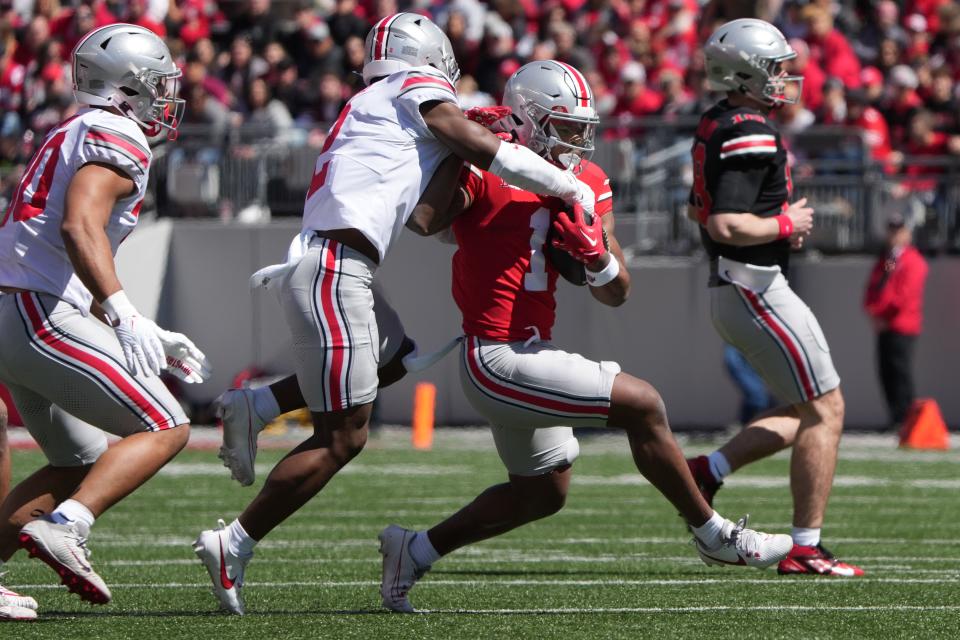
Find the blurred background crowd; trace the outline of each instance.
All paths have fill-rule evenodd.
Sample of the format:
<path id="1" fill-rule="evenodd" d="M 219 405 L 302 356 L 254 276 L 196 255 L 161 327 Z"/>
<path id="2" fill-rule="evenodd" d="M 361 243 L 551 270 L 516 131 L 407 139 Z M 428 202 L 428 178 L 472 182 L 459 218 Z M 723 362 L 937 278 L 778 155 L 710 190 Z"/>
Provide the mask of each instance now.
<path id="1" fill-rule="evenodd" d="M 73 46 L 89 29 L 116 21 L 138 23 L 166 38 L 184 73 L 181 93 L 188 103 L 179 144 L 157 154 L 172 163 L 158 170 L 160 211 L 170 215 L 218 215 L 233 219 L 244 209 L 252 220 L 267 212 L 295 215 L 302 198 L 299 175 L 308 173 L 328 127 L 348 98 L 362 87 L 363 40 L 373 22 L 400 9 L 428 14 L 449 34 L 463 73 L 458 87 L 464 108 L 496 103 L 507 78 L 527 60 L 554 58 L 570 63 L 585 73 L 594 91 L 603 126 L 597 159 L 623 188 L 620 206 L 645 216 L 661 209 L 670 213 L 684 197 L 686 151 L 681 153 L 698 114 L 718 99 L 706 90 L 700 45 L 718 23 L 741 17 L 760 17 L 777 23 L 798 53 L 790 70 L 805 77 L 802 105 L 784 107 L 775 115 L 781 129 L 799 141 L 793 146 L 797 178 L 831 177 L 835 189 L 820 198 L 856 227 L 846 235 L 868 232 L 864 216 L 890 198 L 904 201 L 919 225 L 934 219 L 944 249 L 956 238 L 958 196 L 950 192 L 951 158 L 960 155 L 960 112 L 956 79 L 960 76 L 960 3 L 949 0 L 545 0 L 451 0 L 0 0 L 0 175 L 6 190 L 47 130 L 73 110 L 68 59 Z M 868 195 L 862 179 L 872 171 L 883 188 Z M 654 185 L 673 199 L 654 202 L 642 193 Z M 859 192 L 841 191 L 856 175 Z M 285 150 L 281 156 L 263 152 L 264 145 Z M 655 177 L 666 166 L 677 175 Z M 653 222 L 655 230 L 680 222 Z M 675 156 L 661 156 L 677 142 Z"/>

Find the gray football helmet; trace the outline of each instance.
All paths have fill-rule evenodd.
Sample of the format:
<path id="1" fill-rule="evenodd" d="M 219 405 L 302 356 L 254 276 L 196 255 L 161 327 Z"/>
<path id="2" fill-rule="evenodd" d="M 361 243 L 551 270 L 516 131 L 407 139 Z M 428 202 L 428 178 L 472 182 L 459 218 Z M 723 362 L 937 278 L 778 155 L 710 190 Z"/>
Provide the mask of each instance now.
<path id="1" fill-rule="evenodd" d="M 710 37 L 704 47 L 707 76 L 712 89 L 741 92 L 769 106 L 785 103 L 794 104 L 800 100 L 803 77 L 786 75 L 781 66 L 783 62 L 796 57 L 796 53 L 779 30 L 771 24 L 759 19 L 746 18 L 732 21 L 720 26 Z"/>
<path id="2" fill-rule="evenodd" d="M 381 19 L 368 33 L 365 43 L 365 60 L 362 72 L 363 80 L 368 84 L 376 78 L 390 75 L 406 68 L 428 65 L 433 66 L 445 75 L 450 82 L 455 84 L 460 79 L 460 70 L 455 58 L 450 40 L 442 30 L 427 17 L 413 13 L 397 13 Z"/>
<path id="3" fill-rule="evenodd" d="M 168 48 L 162 39 L 146 28 L 129 24 L 114 24 L 96 29 L 88 34 L 77 44 L 72 53 L 73 91 L 78 102 L 87 106 L 112 107 L 141 126 L 149 136 L 156 135 L 165 130 L 171 139 L 175 138 L 177 127 L 182 117 L 185 101 L 177 97 L 178 88 L 181 72 L 174 62 Z"/>
<path id="4" fill-rule="evenodd" d="M 570 65 L 552 60 L 531 62 L 521 67 L 510 77 L 505 85 L 503 103 L 512 109 L 512 115 L 503 119 L 515 126 L 507 126 L 519 143 L 544 156 L 558 161 L 567 168 L 572 168 L 582 159 L 587 159 L 593 153 L 595 133 L 599 121 L 592 90 L 582 74 Z"/>

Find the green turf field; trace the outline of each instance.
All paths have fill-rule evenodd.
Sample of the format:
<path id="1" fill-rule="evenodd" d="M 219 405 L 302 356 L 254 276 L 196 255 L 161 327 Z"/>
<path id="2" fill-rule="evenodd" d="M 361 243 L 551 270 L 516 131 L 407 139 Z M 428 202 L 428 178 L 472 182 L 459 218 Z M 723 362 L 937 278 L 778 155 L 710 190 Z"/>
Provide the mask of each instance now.
<path id="1" fill-rule="evenodd" d="M 0 638 L 205 638 L 539 638 L 841 638 L 960 637 L 960 454 L 897 451 L 891 438 L 853 436 L 845 439 L 824 540 L 840 556 L 862 564 L 869 574 L 858 580 L 777 577 L 775 570 L 706 567 L 699 562 L 679 520 L 665 501 L 633 471 L 624 439 L 609 435 L 585 441 L 566 509 L 556 516 L 445 558 L 413 591 L 411 599 L 424 615 L 387 614 L 379 610 L 377 532 L 389 522 L 417 528 L 428 526 L 504 476 L 485 431 L 439 430 L 433 452 L 411 451 L 406 430 L 380 431 L 357 461 L 316 500 L 262 543 L 247 573 L 247 615 L 241 619 L 218 614 L 205 572 L 189 548 L 195 534 L 221 517 L 229 521 L 257 490 L 234 485 L 212 452 L 188 451 L 156 478 L 100 520 L 91 535 L 92 561 L 113 590 L 114 602 L 94 609 L 55 585 L 53 571 L 19 553 L 9 565 L 5 584 L 40 601 L 40 622 L 0 626 Z M 730 518 L 750 513 L 752 527 L 788 532 L 791 513 L 785 455 L 741 471 L 719 494 L 717 508 Z M 38 452 L 14 452 L 14 472 L 19 478 L 41 462 Z M 281 452 L 263 451 L 258 467 L 260 480 Z M 708 451 L 711 442 L 685 442 L 687 452 Z"/>

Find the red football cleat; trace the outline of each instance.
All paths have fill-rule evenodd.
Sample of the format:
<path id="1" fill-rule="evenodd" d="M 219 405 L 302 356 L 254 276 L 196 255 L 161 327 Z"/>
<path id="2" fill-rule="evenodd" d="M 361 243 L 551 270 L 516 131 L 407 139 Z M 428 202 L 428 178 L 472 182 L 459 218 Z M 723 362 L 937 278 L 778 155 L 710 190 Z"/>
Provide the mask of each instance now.
<path id="1" fill-rule="evenodd" d="M 778 564 L 778 573 L 782 575 L 801 574 L 822 575 L 846 577 L 855 577 L 864 575 L 864 570 L 859 567 L 846 563 L 838 559 L 830 552 L 820 544 L 813 546 L 804 546 L 794 544 L 787 557 Z"/>
<path id="2" fill-rule="evenodd" d="M 716 493 L 723 484 L 722 481 L 716 480 L 709 468 L 709 461 L 707 456 L 699 456 L 694 458 L 688 458 L 687 463 L 691 473 L 696 481 L 698 488 L 706 501 L 711 507 Z"/>

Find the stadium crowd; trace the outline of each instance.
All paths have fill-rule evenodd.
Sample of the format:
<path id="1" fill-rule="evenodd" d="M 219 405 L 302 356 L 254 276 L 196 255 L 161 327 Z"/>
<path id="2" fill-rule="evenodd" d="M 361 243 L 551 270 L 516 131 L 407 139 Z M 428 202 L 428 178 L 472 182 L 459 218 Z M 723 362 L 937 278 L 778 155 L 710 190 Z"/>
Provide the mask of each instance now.
<path id="1" fill-rule="evenodd" d="M 790 69 L 805 76 L 803 103 L 779 111 L 780 128 L 793 134 L 815 123 L 854 125 L 864 131 L 870 155 L 891 173 L 901 167 L 903 157 L 960 154 L 960 110 L 955 80 L 960 76 L 960 3 L 949 0 L 760 0 L 711 0 L 703 5 L 697 0 L 451 0 L 101 0 L 0 0 L 0 170 L 10 175 L 30 157 L 43 133 L 73 110 L 68 53 L 88 30 L 119 20 L 144 25 L 165 38 L 184 71 L 181 94 L 187 101 L 183 137 L 199 130 L 210 142 L 273 140 L 321 144 L 327 127 L 350 96 L 360 89 L 365 34 L 376 20 L 398 10 L 422 11 L 434 18 L 449 34 L 464 74 L 459 86 L 464 107 L 494 104 L 511 72 L 530 59 L 556 58 L 580 68 L 592 84 L 608 138 L 636 133 L 630 123 L 635 117 L 658 116 L 673 118 L 697 114 L 716 99 L 706 89 L 699 43 L 722 21 L 752 15 L 774 20 L 799 52 Z M 908 164 L 903 171 L 919 180 L 929 169 Z"/>

